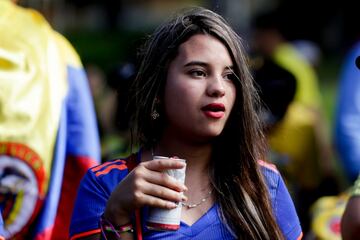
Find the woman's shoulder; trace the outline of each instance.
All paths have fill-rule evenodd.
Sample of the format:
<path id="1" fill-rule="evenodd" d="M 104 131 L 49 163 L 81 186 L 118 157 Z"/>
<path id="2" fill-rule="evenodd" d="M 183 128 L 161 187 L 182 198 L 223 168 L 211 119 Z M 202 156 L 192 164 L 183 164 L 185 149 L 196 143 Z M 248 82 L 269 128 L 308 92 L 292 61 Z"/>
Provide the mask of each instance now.
<path id="1" fill-rule="evenodd" d="M 258 160 L 258 164 L 260 165 L 260 168 L 265 180 L 270 191 L 271 193 L 271 190 L 276 190 L 279 184 L 280 179 L 281 181 L 281 177 L 280 173 L 277 168 L 276 165 L 273 164 L 262 160 Z"/>
<path id="2" fill-rule="evenodd" d="M 277 180 L 280 178 L 280 173 L 277 168 L 276 165 L 262 160 L 258 160 L 258 164 L 260 165 L 260 168 L 265 178 L 265 179 L 270 180 L 270 179 Z"/>
<path id="3" fill-rule="evenodd" d="M 275 164 L 270 163 L 263 160 L 259 160 L 257 161 L 259 165 L 260 165 L 262 169 L 267 169 L 265 170 L 271 171 L 277 174 L 279 174 L 279 172 Z"/>

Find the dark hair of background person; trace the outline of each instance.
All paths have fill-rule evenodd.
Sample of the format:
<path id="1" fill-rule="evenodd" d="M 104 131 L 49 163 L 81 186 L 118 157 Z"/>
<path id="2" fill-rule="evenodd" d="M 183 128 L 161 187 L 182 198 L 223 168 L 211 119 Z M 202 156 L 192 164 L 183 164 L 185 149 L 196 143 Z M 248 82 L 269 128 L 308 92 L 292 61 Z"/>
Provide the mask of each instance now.
<path id="1" fill-rule="evenodd" d="M 253 73 L 256 87 L 260 96 L 261 101 L 260 114 L 261 118 L 264 123 L 264 127 L 266 130 L 266 132 L 271 131 L 284 117 L 287 111 L 288 107 L 293 100 L 295 95 L 296 89 L 296 81 L 295 76 L 288 71 L 278 65 L 272 60 L 268 58 L 264 58 L 258 65 L 253 67 L 254 71 Z"/>
<path id="2" fill-rule="evenodd" d="M 129 58 L 127 61 L 117 65 L 112 69 L 111 69 L 107 75 L 108 83 L 109 87 L 110 87 L 116 91 L 116 95 L 117 99 L 116 103 L 115 116 L 115 120 L 114 118 L 116 128 L 121 131 L 126 131 L 129 127 L 129 112 L 134 106 L 130 105 L 129 98 L 130 100 L 129 92 L 132 84 L 136 75 L 137 67 L 136 63 L 133 58 Z"/>
<path id="3" fill-rule="evenodd" d="M 286 22 L 285 23 L 286 16 L 282 10 L 283 9 L 275 9 L 273 10 L 260 12 L 253 16 L 251 23 L 251 24 L 254 29 L 265 30 L 277 30 L 281 36 L 283 36 L 287 41 L 290 38 L 288 26 Z"/>
<path id="4" fill-rule="evenodd" d="M 143 49 L 142 63 L 134 83 L 133 94 L 136 108 L 133 113 L 132 118 L 135 125 L 131 126 L 137 137 L 138 144 L 146 148 L 152 148 L 161 135 L 165 125 L 163 100 L 164 90 L 168 67 L 172 60 L 176 57 L 179 46 L 193 36 L 197 34 L 207 34 L 213 36 L 222 42 L 228 50 L 233 62 L 234 80 L 237 93 L 234 107 L 222 134 L 213 143 L 214 148 L 210 177 L 215 193 L 216 200 L 219 204 L 224 221 L 229 225 L 239 239 L 283 239 L 282 235 L 273 215 L 269 195 L 257 162 L 258 159 L 263 159 L 265 147 L 265 140 L 261 130 L 262 126 L 255 110 L 255 106 L 258 102 L 258 96 L 253 84 L 251 75 L 247 65 L 248 61 L 239 36 L 235 33 L 221 16 L 202 8 L 196 8 L 157 28 Z M 151 120 L 151 114 L 155 106 L 161 116 L 155 120 Z"/>

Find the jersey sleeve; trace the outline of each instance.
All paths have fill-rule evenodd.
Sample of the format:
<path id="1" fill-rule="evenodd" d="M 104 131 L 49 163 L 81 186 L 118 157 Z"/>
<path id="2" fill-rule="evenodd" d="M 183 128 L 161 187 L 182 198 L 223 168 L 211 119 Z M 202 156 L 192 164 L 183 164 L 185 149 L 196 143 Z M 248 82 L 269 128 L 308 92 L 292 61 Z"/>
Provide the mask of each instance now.
<path id="1" fill-rule="evenodd" d="M 279 176 L 276 198 L 275 199 L 275 211 L 277 220 L 283 233 L 286 238 L 290 240 L 301 239 L 302 234 L 302 230 L 300 224 L 295 207 L 283 179 Z"/>
<path id="2" fill-rule="evenodd" d="M 273 209 L 277 222 L 286 240 L 297 240 L 302 238 L 302 231 L 300 223 L 293 201 L 283 180 L 280 174 L 277 170 L 274 165 L 269 166 L 267 165 L 261 164 L 263 167 L 263 172 L 269 191 Z"/>
<path id="3" fill-rule="evenodd" d="M 100 217 L 104 211 L 108 200 L 113 190 L 120 181 L 128 174 L 128 170 L 124 160 L 117 160 L 115 161 L 111 161 L 93 168 L 89 169 L 80 184 L 72 216 L 70 228 L 70 239 L 75 239 L 79 236 L 85 236 L 100 232 L 99 225 L 99 221 Z"/>

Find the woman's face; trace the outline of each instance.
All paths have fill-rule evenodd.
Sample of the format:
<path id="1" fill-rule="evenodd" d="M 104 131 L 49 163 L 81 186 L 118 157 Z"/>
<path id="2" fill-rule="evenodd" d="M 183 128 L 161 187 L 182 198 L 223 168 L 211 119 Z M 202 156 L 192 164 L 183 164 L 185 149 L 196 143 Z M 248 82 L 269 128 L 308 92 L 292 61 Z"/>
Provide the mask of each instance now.
<path id="1" fill-rule="evenodd" d="M 164 98 L 165 111 L 167 122 L 165 129 L 165 133 L 169 133 L 173 136 L 195 141 L 207 141 L 221 133 L 230 114 L 236 98 L 236 89 L 232 79 L 234 79 L 232 60 L 227 49 L 219 40 L 212 36 L 203 34 L 196 34 L 179 46 L 178 54 L 174 60 L 170 63 L 167 75 Z"/>

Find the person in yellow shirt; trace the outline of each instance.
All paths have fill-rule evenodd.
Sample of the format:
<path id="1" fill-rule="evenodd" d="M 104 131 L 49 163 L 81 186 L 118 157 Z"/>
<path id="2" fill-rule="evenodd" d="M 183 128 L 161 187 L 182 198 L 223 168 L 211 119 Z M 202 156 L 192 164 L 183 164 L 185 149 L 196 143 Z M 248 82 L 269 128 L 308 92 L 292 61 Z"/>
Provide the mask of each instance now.
<path id="1" fill-rule="evenodd" d="M 300 55 L 298 51 L 285 37 L 282 31 L 281 23 L 287 20 L 281 19 L 281 12 L 274 11 L 256 15 L 253 22 L 254 38 L 253 44 L 254 59 L 268 59 L 294 76 L 296 80 L 296 91 L 293 99 L 289 105 L 286 112 L 281 120 L 272 128 L 267 137 L 272 151 L 277 154 L 284 156 L 288 161 L 274 162 L 283 171 L 287 185 L 291 189 L 305 232 L 309 225 L 309 217 L 308 210 L 312 202 L 316 200 L 321 193 L 319 190 L 320 185 L 328 179 L 333 180 L 332 156 L 330 140 L 328 135 L 327 122 L 323 114 L 321 97 L 317 75 L 314 68 Z"/>

